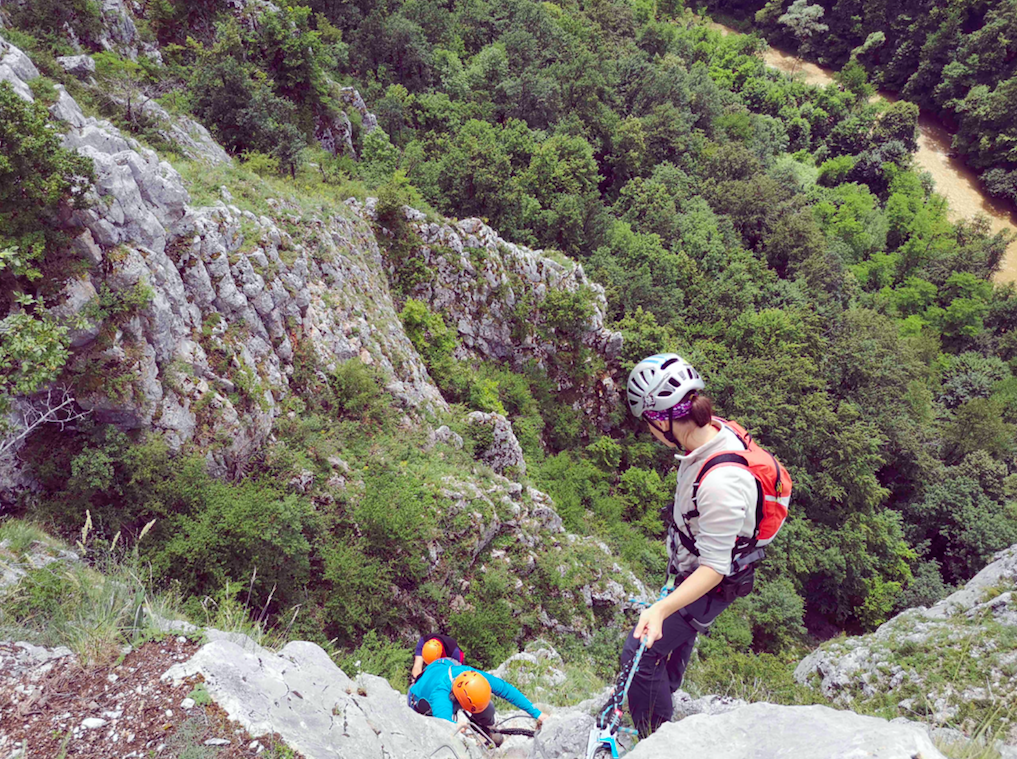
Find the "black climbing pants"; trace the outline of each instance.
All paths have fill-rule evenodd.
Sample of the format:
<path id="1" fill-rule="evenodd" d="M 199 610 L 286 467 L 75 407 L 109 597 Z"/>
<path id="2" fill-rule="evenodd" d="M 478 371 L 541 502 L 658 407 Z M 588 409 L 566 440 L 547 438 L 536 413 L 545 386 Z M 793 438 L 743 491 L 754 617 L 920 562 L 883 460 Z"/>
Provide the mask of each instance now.
<path id="1" fill-rule="evenodd" d="M 477 713 L 467 713 L 468 719 L 488 731 L 495 725 L 495 708 L 493 699 L 485 709 Z M 432 710 L 428 701 L 424 699 L 419 699 L 412 704 L 415 711 L 426 716 L 432 716 Z M 454 711 L 458 713 L 460 707 L 453 701 Z"/>
<path id="2" fill-rule="evenodd" d="M 629 709 L 635 726 L 642 738 L 656 730 L 661 724 L 670 720 L 673 712 L 672 695 L 680 686 L 693 649 L 697 631 L 680 613 L 675 613 L 663 621 L 662 637 L 644 652 L 628 693 Z M 712 591 L 684 609 L 698 624 L 709 625 L 731 602 Z M 641 643 L 629 633 L 621 657 L 621 671 L 626 672 Z"/>

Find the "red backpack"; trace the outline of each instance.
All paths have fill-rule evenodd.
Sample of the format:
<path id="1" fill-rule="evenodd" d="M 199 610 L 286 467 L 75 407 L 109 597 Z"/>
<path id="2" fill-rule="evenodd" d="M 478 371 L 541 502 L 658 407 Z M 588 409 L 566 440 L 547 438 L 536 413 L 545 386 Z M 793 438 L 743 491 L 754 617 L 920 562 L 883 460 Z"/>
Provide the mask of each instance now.
<path id="1" fill-rule="evenodd" d="M 691 535 L 690 519 L 699 516 L 696 500 L 699 488 L 705 476 L 712 470 L 726 466 L 736 466 L 749 471 L 755 479 L 757 487 L 756 522 L 753 537 L 738 537 L 733 553 L 733 572 L 737 572 L 762 559 L 764 555 L 762 547 L 772 541 L 787 518 L 792 486 L 791 478 L 785 467 L 768 451 L 758 445 L 748 432 L 737 423 L 714 417 L 714 421 L 734 433 L 745 449 L 719 452 L 710 457 L 703 463 L 696 476 L 692 489 L 693 510 L 683 513 L 686 530 L 675 528 L 683 547 L 698 557 L 699 552 Z"/>

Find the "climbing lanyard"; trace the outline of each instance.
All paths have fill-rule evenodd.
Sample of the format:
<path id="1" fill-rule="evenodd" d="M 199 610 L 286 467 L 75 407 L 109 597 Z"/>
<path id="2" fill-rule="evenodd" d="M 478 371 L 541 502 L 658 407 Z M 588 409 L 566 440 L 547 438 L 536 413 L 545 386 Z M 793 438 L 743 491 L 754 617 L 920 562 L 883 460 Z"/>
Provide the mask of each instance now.
<path id="1" fill-rule="evenodd" d="M 622 708 L 642 657 L 647 647 L 647 640 L 645 636 L 631 661 L 620 673 L 614 689 L 604 708 L 597 717 L 595 725 L 590 734 L 587 751 L 587 759 L 599 759 L 605 755 L 617 759 L 628 751 L 619 749 L 616 736 L 619 732 L 635 736 L 638 732 L 620 725 L 623 714 Z M 667 582 L 661 589 L 658 600 L 665 598 L 674 590 L 676 579 L 675 575 L 669 574 Z"/>

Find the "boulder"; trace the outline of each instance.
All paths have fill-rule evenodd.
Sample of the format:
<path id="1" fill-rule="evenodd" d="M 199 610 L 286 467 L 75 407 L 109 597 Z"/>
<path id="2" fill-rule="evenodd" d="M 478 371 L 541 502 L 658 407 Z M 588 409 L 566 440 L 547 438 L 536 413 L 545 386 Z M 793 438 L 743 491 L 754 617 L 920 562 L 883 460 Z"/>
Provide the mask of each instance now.
<path id="1" fill-rule="evenodd" d="M 755 703 L 718 714 L 696 714 L 680 721 L 666 724 L 646 740 L 640 742 L 629 756 L 633 759 L 672 759 L 677 756 L 706 757 L 713 759 L 859 759 L 945 759 L 924 730 L 916 725 L 893 724 L 885 720 L 821 706 L 780 706 L 767 703 Z"/>
<path id="2" fill-rule="evenodd" d="M 429 438 L 428 443 L 429 449 L 440 443 L 448 445 L 458 450 L 463 448 L 464 443 L 462 437 L 457 433 L 453 431 L 446 425 L 442 425 L 429 433 Z"/>
<path id="3" fill-rule="evenodd" d="M 0 37 L 0 82 L 9 82 L 16 93 L 26 101 L 34 102 L 34 97 L 27 83 L 39 76 L 39 72 L 26 54 Z"/>
<path id="4" fill-rule="evenodd" d="M 88 55 L 76 55 L 74 56 L 61 56 L 56 59 L 59 65 L 71 75 L 83 80 L 89 79 L 96 72 L 96 65 L 93 59 Z"/>

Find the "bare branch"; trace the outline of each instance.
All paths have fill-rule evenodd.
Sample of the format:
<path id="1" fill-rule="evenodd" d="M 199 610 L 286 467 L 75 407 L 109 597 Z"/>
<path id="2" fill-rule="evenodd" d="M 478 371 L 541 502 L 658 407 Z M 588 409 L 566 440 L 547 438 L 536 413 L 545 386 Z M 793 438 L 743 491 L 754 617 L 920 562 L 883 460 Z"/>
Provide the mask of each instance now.
<path id="1" fill-rule="evenodd" d="M 90 415 L 90 411 L 77 409 L 75 398 L 67 387 L 49 388 L 45 393 L 35 397 L 18 399 L 14 402 L 16 414 L 20 416 L 20 423 L 0 439 L 0 458 L 13 449 L 42 425 L 51 424 L 59 425 L 61 431 L 67 426 Z"/>

